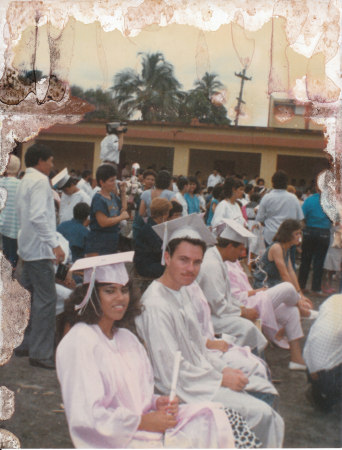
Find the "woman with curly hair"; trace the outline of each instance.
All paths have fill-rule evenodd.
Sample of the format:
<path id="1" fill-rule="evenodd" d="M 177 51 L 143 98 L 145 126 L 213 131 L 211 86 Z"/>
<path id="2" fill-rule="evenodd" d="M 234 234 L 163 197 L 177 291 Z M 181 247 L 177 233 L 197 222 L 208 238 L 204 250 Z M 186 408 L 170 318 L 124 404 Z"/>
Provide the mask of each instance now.
<path id="1" fill-rule="evenodd" d="M 132 261 L 133 252 L 77 260 L 72 270 L 84 270 L 84 285 L 75 289 L 66 308 L 71 315 L 72 328 L 61 341 L 57 349 L 57 372 L 61 387 L 64 404 L 71 437 L 76 448 L 130 448 L 175 447 L 200 448 L 204 447 L 221 448 L 234 446 L 234 439 L 228 419 L 223 409 L 212 403 L 200 403 L 178 406 L 178 399 L 171 400 L 166 396 L 155 395 L 152 369 L 145 350 L 135 335 L 126 328 L 134 328 L 134 317 L 140 313 L 140 307 L 138 299 L 129 280 L 124 262 Z"/>

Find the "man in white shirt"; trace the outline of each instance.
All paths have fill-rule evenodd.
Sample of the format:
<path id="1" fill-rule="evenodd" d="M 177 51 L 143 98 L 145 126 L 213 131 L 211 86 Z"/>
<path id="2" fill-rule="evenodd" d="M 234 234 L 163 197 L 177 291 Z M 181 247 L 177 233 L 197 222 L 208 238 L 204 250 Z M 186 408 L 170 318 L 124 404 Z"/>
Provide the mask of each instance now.
<path id="1" fill-rule="evenodd" d="M 143 312 L 136 320 L 138 333 L 145 340 L 154 371 L 156 389 L 166 395 L 170 393 L 174 353 L 180 350 L 182 355 L 177 386 L 177 396 L 185 402 L 217 401 L 240 412 L 265 447 L 280 447 L 283 439 L 284 425 L 280 416 L 268 405 L 247 392 L 249 380 L 242 370 L 231 368 L 211 351 L 207 349 L 189 293 L 186 288 L 196 279 L 201 265 L 206 244 L 216 242 L 198 215 L 194 214 L 153 227 L 165 227 L 159 234 L 164 236 L 163 244 L 166 267 L 163 276 L 153 282 L 142 296 Z"/>
<path id="2" fill-rule="evenodd" d="M 58 264 L 64 260 L 65 254 L 58 242 L 53 195 L 48 176 L 53 168 L 53 156 L 50 149 L 40 144 L 35 144 L 26 151 L 25 162 L 27 169 L 18 189 L 16 199 L 17 211 L 19 222 L 18 253 L 23 262 L 21 284 L 32 292 L 32 299 L 30 319 L 30 323 L 25 333 L 24 342 L 15 354 L 22 356 L 28 351 L 30 365 L 54 370 L 54 353 L 55 321 L 57 294 L 56 295 L 54 262 Z"/>
<path id="3" fill-rule="evenodd" d="M 207 183 L 207 188 L 211 186 L 213 187 L 217 184 L 223 181 L 223 179 L 219 172 L 217 168 L 213 168 L 213 173 L 209 175 Z"/>
<path id="4" fill-rule="evenodd" d="M 115 122 L 106 124 L 107 134 L 105 138 L 101 142 L 100 158 L 102 163 L 107 163 L 111 164 L 116 168 L 118 167 L 120 159 L 120 152 L 122 148 L 123 144 L 123 134 L 127 129 L 121 126 L 119 122 Z"/>
<path id="5" fill-rule="evenodd" d="M 257 214 L 256 219 L 264 225 L 264 238 L 267 245 L 271 244 L 274 236 L 282 222 L 287 219 L 303 220 L 304 216 L 299 202 L 296 196 L 286 191 L 288 180 L 288 176 L 283 170 L 278 170 L 272 177 L 273 190 L 262 198 Z"/>

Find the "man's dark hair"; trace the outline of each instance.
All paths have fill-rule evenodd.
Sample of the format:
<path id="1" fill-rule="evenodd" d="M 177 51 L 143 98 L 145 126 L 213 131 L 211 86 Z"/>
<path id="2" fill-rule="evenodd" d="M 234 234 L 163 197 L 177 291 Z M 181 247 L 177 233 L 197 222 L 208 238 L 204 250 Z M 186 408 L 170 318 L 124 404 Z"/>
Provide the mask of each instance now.
<path id="1" fill-rule="evenodd" d="M 106 181 L 110 178 L 118 176 L 117 175 L 117 170 L 112 166 L 108 164 L 104 164 L 99 166 L 96 172 L 96 180 L 99 187 L 100 185 L 100 181 L 106 182 L 104 181 Z"/>
<path id="2" fill-rule="evenodd" d="M 47 161 L 53 154 L 52 150 L 48 147 L 42 144 L 38 143 L 32 145 L 32 146 L 28 148 L 25 154 L 25 163 L 26 167 L 34 167 L 38 164 L 40 159 L 44 161 Z"/>
<path id="3" fill-rule="evenodd" d="M 223 189 L 223 187 L 222 183 L 218 183 L 213 187 L 212 194 L 213 198 L 216 198 L 214 199 L 219 200 L 221 197 Z"/>
<path id="4" fill-rule="evenodd" d="M 146 169 L 143 173 L 143 179 L 144 179 L 148 176 L 154 176 L 155 180 L 157 176 L 157 173 L 152 169 Z"/>
<path id="5" fill-rule="evenodd" d="M 171 240 L 168 244 L 166 248 L 166 250 L 170 255 L 172 257 L 175 251 L 179 245 L 183 242 L 187 242 L 195 246 L 199 246 L 202 248 L 203 254 L 203 256 L 206 250 L 206 244 L 203 240 L 187 237 L 183 237 L 185 238 L 176 238 Z"/>
<path id="6" fill-rule="evenodd" d="M 78 180 L 75 178 L 74 177 L 70 177 L 66 183 L 65 183 L 60 189 L 64 190 L 62 189 L 68 188 L 72 186 L 77 184 Z"/>
<path id="7" fill-rule="evenodd" d="M 171 200 L 172 207 L 169 212 L 169 218 L 172 218 L 173 215 L 177 213 L 182 213 L 183 211 L 183 206 L 178 202 L 174 200 Z"/>
<path id="8" fill-rule="evenodd" d="M 179 176 L 177 180 L 177 186 L 180 192 L 181 191 L 185 188 L 183 187 L 189 184 L 189 183 L 188 179 L 184 176 Z"/>
<path id="9" fill-rule="evenodd" d="M 229 198 L 231 197 L 233 193 L 233 189 L 237 189 L 241 187 L 244 187 L 244 183 L 239 179 L 235 177 L 230 177 L 226 179 L 223 185 L 223 194 L 225 198 Z"/>
<path id="10" fill-rule="evenodd" d="M 196 177 L 192 176 L 189 176 L 188 179 L 189 184 L 192 183 L 196 184 L 196 190 L 195 188 L 194 194 L 196 194 L 200 192 L 200 185 Z"/>
<path id="11" fill-rule="evenodd" d="M 240 246 L 241 244 L 241 242 L 238 242 L 227 239 L 226 238 L 218 237 L 217 240 L 217 246 L 220 248 L 225 248 L 229 245 L 231 244 L 232 245 L 236 248 Z"/>
<path id="12" fill-rule="evenodd" d="M 282 243 L 286 243 L 292 240 L 292 233 L 298 230 L 302 229 L 301 223 L 299 221 L 292 219 L 288 219 L 283 222 L 282 223 L 278 229 L 277 232 L 273 238 L 273 241 L 276 242 Z"/>
<path id="13" fill-rule="evenodd" d="M 275 172 L 272 177 L 272 185 L 274 189 L 285 189 L 287 188 L 288 180 L 288 176 L 286 172 L 282 170 L 279 170 Z"/>
<path id="14" fill-rule="evenodd" d="M 157 175 L 156 177 L 155 186 L 158 189 L 163 189 L 161 190 L 168 189 L 169 189 L 171 181 L 171 174 L 166 170 L 160 170 Z"/>
<path id="15" fill-rule="evenodd" d="M 261 181 L 264 185 L 265 181 L 263 178 L 259 178 L 257 181 L 257 184 L 258 186 Z"/>
<path id="16" fill-rule="evenodd" d="M 81 175 L 83 179 L 87 178 L 88 176 L 92 174 L 93 173 L 89 170 L 85 170 L 81 173 L 83 174 Z"/>
<path id="17" fill-rule="evenodd" d="M 248 183 L 249 184 L 245 185 L 245 194 L 247 194 L 253 190 L 254 186 L 252 184 Z"/>
<path id="18" fill-rule="evenodd" d="M 73 215 L 74 219 L 82 223 L 86 220 L 90 213 L 90 207 L 87 203 L 83 202 L 79 202 L 81 203 L 77 203 L 73 209 Z"/>

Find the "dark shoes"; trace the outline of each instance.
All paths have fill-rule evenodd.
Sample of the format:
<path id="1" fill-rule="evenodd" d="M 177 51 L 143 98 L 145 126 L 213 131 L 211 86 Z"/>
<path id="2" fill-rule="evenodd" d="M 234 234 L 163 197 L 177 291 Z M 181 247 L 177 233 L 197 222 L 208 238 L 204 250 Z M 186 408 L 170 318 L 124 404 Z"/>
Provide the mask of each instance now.
<path id="1" fill-rule="evenodd" d="M 33 366 L 47 369 L 54 370 L 55 370 L 55 365 L 53 361 L 47 361 L 49 360 L 44 361 L 36 359 L 30 358 L 29 357 L 29 362 L 31 366 Z"/>
<path id="2" fill-rule="evenodd" d="M 14 350 L 15 356 L 20 357 L 25 357 L 29 356 L 29 351 L 25 349 L 16 349 Z"/>

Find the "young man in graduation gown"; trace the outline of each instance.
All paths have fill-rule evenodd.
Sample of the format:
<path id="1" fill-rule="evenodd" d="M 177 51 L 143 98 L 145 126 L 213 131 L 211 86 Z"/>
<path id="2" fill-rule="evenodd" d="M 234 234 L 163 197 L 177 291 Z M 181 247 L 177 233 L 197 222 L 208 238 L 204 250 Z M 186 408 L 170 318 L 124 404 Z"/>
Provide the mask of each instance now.
<path id="1" fill-rule="evenodd" d="M 177 350 L 182 352 L 177 389 L 177 395 L 183 402 L 219 401 L 227 407 L 235 409 L 246 418 L 248 424 L 266 447 L 278 447 L 282 444 L 284 429 L 283 420 L 269 405 L 247 393 L 248 378 L 241 370 L 229 368 L 226 363 L 213 352 L 207 349 L 192 303 L 191 297 L 186 288 L 196 279 L 202 262 L 207 243 L 215 243 L 214 238 L 197 215 L 190 215 L 155 227 L 162 227 L 162 231 L 165 263 L 166 267 L 163 275 L 151 284 L 142 297 L 144 312 L 136 320 L 138 333 L 146 343 L 154 371 L 156 388 L 160 393 L 169 394 L 171 385 L 174 355 Z"/>
<path id="2" fill-rule="evenodd" d="M 225 261 L 235 262 L 241 254 L 241 251 L 247 243 L 248 238 L 254 235 L 234 220 L 224 219 L 220 229 L 224 228 L 218 239 L 218 243 L 206 251 L 199 275 L 197 280 L 209 303 L 210 307 L 214 330 L 216 334 L 226 333 L 232 335 L 236 338 L 236 344 L 243 346 L 246 345 L 257 353 L 261 353 L 268 342 L 256 326 L 253 321 L 258 318 L 257 310 L 253 308 L 246 308 L 242 306 L 240 301 L 232 296 L 230 286 L 229 278 Z"/>

